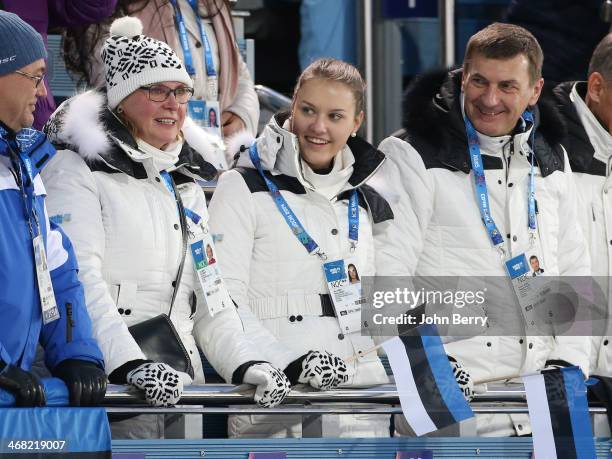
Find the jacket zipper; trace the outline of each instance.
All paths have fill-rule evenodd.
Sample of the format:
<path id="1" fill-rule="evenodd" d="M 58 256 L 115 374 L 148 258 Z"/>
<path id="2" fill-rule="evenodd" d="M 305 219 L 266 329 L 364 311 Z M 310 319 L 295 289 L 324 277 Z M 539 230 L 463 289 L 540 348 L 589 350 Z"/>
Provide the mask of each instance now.
<path id="1" fill-rule="evenodd" d="M 72 304 L 67 302 L 66 307 L 67 318 L 66 331 L 66 340 L 68 343 L 72 342 L 72 339 L 74 323 L 72 315 Z"/>
<path id="2" fill-rule="evenodd" d="M 509 154 L 507 158 L 504 150 L 506 149 L 502 147 L 502 157 L 506 167 L 505 170 L 506 180 L 506 184 L 507 184 L 509 177 L 509 168 L 511 159 L 510 157 L 514 152 L 513 148 L 514 146 L 514 142 L 513 138 L 505 145 L 507 145 L 509 149 Z"/>

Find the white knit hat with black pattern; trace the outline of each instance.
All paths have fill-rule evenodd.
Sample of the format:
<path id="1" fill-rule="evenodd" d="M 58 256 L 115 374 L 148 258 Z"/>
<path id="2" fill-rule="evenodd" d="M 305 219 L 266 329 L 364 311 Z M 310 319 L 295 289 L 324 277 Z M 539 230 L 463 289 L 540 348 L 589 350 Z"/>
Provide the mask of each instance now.
<path id="1" fill-rule="evenodd" d="M 101 55 L 105 68 L 105 76 L 108 100 L 108 105 L 113 111 L 123 99 L 142 86 L 169 81 L 181 82 L 190 87 L 194 86 L 193 82 L 177 54 L 165 43 L 149 37 L 142 35 L 143 27 L 141 22 L 138 18 L 130 17 L 122 17 L 113 22 L 110 29 L 110 35 L 103 46 Z"/>

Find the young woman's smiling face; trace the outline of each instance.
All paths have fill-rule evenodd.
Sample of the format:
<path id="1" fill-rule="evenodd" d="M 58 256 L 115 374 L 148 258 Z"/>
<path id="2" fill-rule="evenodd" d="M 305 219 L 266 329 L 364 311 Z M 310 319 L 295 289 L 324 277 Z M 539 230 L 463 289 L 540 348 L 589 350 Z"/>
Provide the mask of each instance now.
<path id="1" fill-rule="evenodd" d="M 296 95 L 292 111 L 292 123 L 291 130 L 298 137 L 300 149 L 300 155 L 313 170 L 321 170 L 329 167 L 333 158 L 345 145 L 350 135 L 358 130 L 363 119 L 363 112 L 356 113 L 356 104 L 354 95 L 350 87 L 344 83 L 320 78 L 314 78 L 302 84 Z"/>

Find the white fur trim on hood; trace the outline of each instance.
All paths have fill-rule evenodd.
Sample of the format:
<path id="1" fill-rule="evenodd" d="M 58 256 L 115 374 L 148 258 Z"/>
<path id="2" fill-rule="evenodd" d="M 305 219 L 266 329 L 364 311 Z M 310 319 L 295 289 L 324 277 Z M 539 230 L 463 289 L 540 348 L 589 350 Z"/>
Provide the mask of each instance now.
<path id="1" fill-rule="evenodd" d="M 94 161 L 99 159 L 102 154 L 110 148 L 110 141 L 106 133 L 102 128 L 100 119 L 105 106 L 106 99 L 102 93 L 95 91 L 88 91 L 77 95 L 64 102 L 51 117 L 47 127 L 53 131 L 54 125 L 58 130 L 49 134 L 50 140 L 55 143 L 61 143 L 71 146 L 78 146 L 80 156 L 87 161 Z"/>
<path id="2" fill-rule="evenodd" d="M 226 148 L 223 140 L 219 137 L 206 131 L 195 123 L 191 118 L 186 117 L 183 126 L 182 131 L 185 141 L 196 151 L 202 155 L 205 160 L 213 165 L 219 170 L 228 170 L 228 163 L 225 154 Z"/>
<path id="3" fill-rule="evenodd" d="M 228 164 L 232 165 L 237 160 L 239 155 L 246 149 L 248 149 L 255 140 L 255 138 L 250 131 L 246 130 L 241 130 L 226 139 L 226 143 L 227 147 L 226 152 L 226 157 Z"/>

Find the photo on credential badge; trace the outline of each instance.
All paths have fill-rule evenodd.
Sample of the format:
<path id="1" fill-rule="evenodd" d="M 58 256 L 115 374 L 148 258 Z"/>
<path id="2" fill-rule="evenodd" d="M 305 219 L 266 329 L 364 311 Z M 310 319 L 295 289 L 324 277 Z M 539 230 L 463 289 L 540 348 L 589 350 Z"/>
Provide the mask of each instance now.
<path id="1" fill-rule="evenodd" d="M 204 129 L 209 133 L 214 135 L 218 137 L 222 137 L 222 133 L 220 119 L 220 109 L 218 101 L 208 101 L 207 99 L 204 111 Z"/>
<path id="2" fill-rule="evenodd" d="M 206 244 L 206 252 L 207 264 L 210 265 L 214 264 L 216 262 L 214 252 L 214 250 L 211 244 Z"/>
<path id="3" fill-rule="evenodd" d="M 355 284 L 360 283 L 360 280 L 358 272 L 356 267 L 355 264 L 349 263 L 347 267 L 347 277 L 349 281 L 350 284 Z"/>
<path id="4" fill-rule="evenodd" d="M 208 118 L 208 126 L 211 127 L 219 127 L 218 116 L 218 111 L 213 107 L 209 107 L 207 116 Z"/>
<path id="5" fill-rule="evenodd" d="M 537 252 L 533 252 L 527 251 L 525 255 L 528 261 L 530 269 L 530 276 L 534 277 L 546 275 L 544 267 L 542 258 Z"/>

